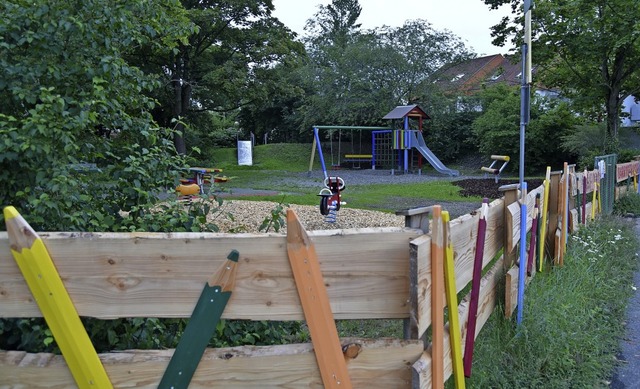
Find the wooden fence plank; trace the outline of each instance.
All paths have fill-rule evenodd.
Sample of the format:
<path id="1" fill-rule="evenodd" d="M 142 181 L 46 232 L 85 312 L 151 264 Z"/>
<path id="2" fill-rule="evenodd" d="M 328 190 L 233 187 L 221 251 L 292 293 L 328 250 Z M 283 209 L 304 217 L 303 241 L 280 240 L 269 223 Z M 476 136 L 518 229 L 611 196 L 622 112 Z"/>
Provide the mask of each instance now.
<path id="1" fill-rule="evenodd" d="M 476 337 L 492 313 L 495 307 L 497 299 L 497 293 L 500 288 L 499 285 L 504 278 L 503 257 L 495 263 L 495 265 L 485 275 L 481 282 L 479 305 L 476 332 Z M 431 364 L 433 363 L 428 349 L 413 366 L 417 373 L 420 379 L 420 388 L 424 389 L 428 389 L 432 388 L 431 375 Z M 444 348 L 444 375 L 445 381 L 453 373 L 452 367 L 451 351 L 448 331 L 445 331 Z M 470 295 L 469 293 L 460 304 L 458 310 L 460 318 L 466 318 L 468 314 Z M 466 330 L 466 321 L 462 319 L 461 324 L 463 341 L 467 335 Z M 463 343 L 463 353 L 464 351 L 464 340 Z"/>
<path id="2" fill-rule="evenodd" d="M 415 314 L 412 308 L 410 316 L 412 323 L 415 319 L 415 326 L 417 329 L 417 338 L 421 337 L 431 324 L 431 235 L 424 235 L 411 241 L 410 245 L 412 261 L 417 265 L 417 293 L 412 293 L 411 296 L 416 299 L 415 306 Z M 414 304 L 411 300 L 409 305 L 414 306 Z"/>
<path id="3" fill-rule="evenodd" d="M 222 318 L 262 320 L 302 320 L 303 315 L 286 252 L 286 236 L 273 234 L 153 233 L 40 233 L 43 240 L 80 315 L 107 319 L 121 317 L 189 317 L 207 278 L 226 258 L 226 254 L 237 247 L 241 252 L 235 289 L 232 299 Z M 419 230 L 396 228 L 316 231 L 308 234 L 317 246 L 318 257 L 336 319 L 379 318 L 407 318 L 409 314 L 408 293 L 409 242 L 422 234 Z M 41 317 L 40 312 L 10 252 L 6 232 L 0 232 L 0 317 Z"/>
<path id="4" fill-rule="evenodd" d="M 218 387 L 223 388 L 322 388 L 322 383 L 311 343 L 275 346 L 250 346 L 214 349 L 207 349 L 189 387 L 190 389 Z M 423 351 L 423 341 L 406 341 L 394 339 L 352 339 L 346 338 L 341 341 L 343 345 L 355 343 L 361 346 L 360 353 L 354 358 L 347 361 L 350 376 L 355 387 L 366 388 L 405 388 L 410 387 L 412 373 L 411 366 L 420 356 Z M 3 386 L 21 387 L 28 383 L 29 388 L 38 389 L 66 388 L 73 387 L 73 380 L 62 357 L 49 354 L 30 354 L 15 351 L 0 353 L 0 374 Z M 133 350 L 99 355 L 115 388 L 156 388 L 174 350 Z"/>
<path id="5" fill-rule="evenodd" d="M 507 207 L 507 224 L 508 228 L 511 228 L 511 239 L 507 239 L 506 246 L 506 250 L 510 252 L 515 249 L 520 240 L 520 216 L 521 210 L 520 203 L 516 202 Z M 527 193 L 527 231 L 531 228 L 534 211 L 535 198 L 538 193 L 541 197 L 544 193 L 544 186 L 542 185 Z"/>
<path id="6" fill-rule="evenodd" d="M 513 266 L 507 273 L 505 279 L 505 317 L 510 318 L 517 306 L 518 285 L 519 281 L 519 269 L 517 266 Z M 525 284 L 528 285 L 535 275 L 535 266 L 531 276 L 525 278 Z"/>

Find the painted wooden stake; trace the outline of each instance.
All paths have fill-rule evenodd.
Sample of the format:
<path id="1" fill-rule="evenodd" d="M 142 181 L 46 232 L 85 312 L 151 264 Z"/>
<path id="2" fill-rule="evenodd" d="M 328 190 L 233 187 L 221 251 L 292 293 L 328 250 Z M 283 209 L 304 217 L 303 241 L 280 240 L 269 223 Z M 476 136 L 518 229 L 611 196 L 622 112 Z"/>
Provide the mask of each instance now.
<path id="1" fill-rule="evenodd" d="M 79 388 L 113 388 L 109 378 L 82 323 L 71 299 L 42 240 L 14 207 L 5 207 L 4 216 L 12 254 L 22 273 L 61 351 L 75 381 Z"/>
<path id="2" fill-rule="evenodd" d="M 443 234 L 443 241 L 445 245 L 444 267 L 445 281 L 445 291 L 448 309 L 449 319 L 449 332 L 452 363 L 455 385 L 456 389 L 465 389 L 465 383 L 464 370 L 461 343 L 461 334 L 459 317 L 454 265 L 454 255 L 453 244 L 451 240 L 450 227 L 450 216 L 448 211 L 442 211 L 442 220 L 444 225 Z"/>
<path id="3" fill-rule="evenodd" d="M 465 341 L 464 368 L 466 377 L 470 377 L 471 375 L 477 316 L 480 285 L 484 252 L 484 247 L 486 235 L 486 216 L 488 212 L 488 198 L 484 198 L 482 203 L 476 243 L 473 274 L 468 319 L 467 331 Z"/>
<path id="4" fill-rule="evenodd" d="M 575 224 L 579 224 L 580 221 L 582 217 L 581 214 L 582 214 L 581 193 L 581 189 L 580 180 L 576 173 L 575 177 L 576 193 L 576 201 L 577 219 L 579 221 Z"/>
<path id="5" fill-rule="evenodd" d="M 309 238 L 293 209 L 287 209 L 287 251 L 307 325 L 309 329 L 317 362 L 325 388 L 353 388 L 351 383 L 334 320 L 314 245 Z"/>
<path id="6" fill-rule="evenodd" d="M 537 230 L 538 221 L 539 215 L 539 206 L 540 194 L 538 193 L 535 199 L 534 212 L 531 232 L 530 239 L 528 256 L 527 273 L 528 276 L 531 277 L 534 264 L 534 258 L 536 246 Z"/>
<path id="7" fill-rule="evenodd" d="M 232 250 L 227 257 L 227 259 L 206 283 L 185 330 L 164 374 L 158 387 L 162 389 L 186 388 L 188 387 L 219 321 L 230 298 L 235 285 L 235 278 L 239 254 L 237 250 Z"/>
<path id="8" fill-rule="evenodd" d="M 559 261 L 559 265 L 563 266 L 564 262 L 564 258 L 566 251 L 569 217 L 568 202 L 570 182 L 570 178 L 568 166 L 568 162 L 565 162 L 563 172 L 562 201 L 562 212 L 561 239 Z"/>
<path id="9" fill-rule="evenodd" d="M 585 169 L 583 174 L 583 178 L 582 189 L 583 190 L 582 195 L 582 224 L 586 226 L 586 207 L 587 177 L 588 173 L 586 169 Z"/>
<path id="10" fill-rule="evenodd" d="M 598 183 L 594 182 L 594 188 L 592 198 L 591 220 L 593 221 L 595 218 L 596 213 L 598 206 L 597 199 Z"/>
<path id="11" fill-rule="evenodd" d="M 431 255 L 431 285 L 432 345 L 431 349 L 432 365 L 432 387 L 437 388 L 444 388 L 444 246 L 443 221 L 441 215 L 441 206 L 435 205 L 432 210 Z"/>
<path id="12" fill-rule="evenodd" d="M 547 166 L 546 175 L 544 182 L 544 196 L 542 204 L 542 218 L 540 238 L 539 245 L 539 254 L 540 260 L 539 271 L 542 272 L 544 267 L 545 255 L 545 246 L 547 238 L 547 222 L 549 203 L 550 179 L 551 167 Z"/>

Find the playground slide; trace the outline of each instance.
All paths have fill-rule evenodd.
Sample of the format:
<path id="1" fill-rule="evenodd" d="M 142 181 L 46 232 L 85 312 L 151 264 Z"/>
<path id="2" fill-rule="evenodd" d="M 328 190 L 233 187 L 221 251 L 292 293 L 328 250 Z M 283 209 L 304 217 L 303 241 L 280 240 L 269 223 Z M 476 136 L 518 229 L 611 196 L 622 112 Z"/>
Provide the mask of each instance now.
<path id="1" fill-rule="evenodd" d="M 447 168 L 427 146 L 425 140 L 420 132 L 414 131 L 416 132 L 412 132 L 412 144 L 426 159 L 438 172 L 451 176 L 459 176 L 459 171 Z"/>

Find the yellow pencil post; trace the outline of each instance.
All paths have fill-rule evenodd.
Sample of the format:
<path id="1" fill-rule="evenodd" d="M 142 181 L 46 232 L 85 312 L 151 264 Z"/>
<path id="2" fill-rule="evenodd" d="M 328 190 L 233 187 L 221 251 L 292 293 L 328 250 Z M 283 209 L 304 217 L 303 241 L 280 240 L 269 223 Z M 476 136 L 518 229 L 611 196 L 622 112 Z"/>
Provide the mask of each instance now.
<path id="1" fill-rule="evenodd" d="M 594 183 L 594 188 L 592 198 L 591 217 L 592 222 L 595 219 L 596 211 L 598 204 L 596 200 L 597 195 L 598 185 L 597 183 Z"/>
<path id="2" fill-rule="evenodd" d="M 79 388 L 113 388 L 109 378 L 91 342 L 69 295 L 42 240 L 14 207 L 5 207 L 4 212 L 5 221 L 12 253 L 49 327 Z"/>
<path id="3" fill-rule="evenodd" d="M 465 382 L 462 349 L 461 344 L 461 335 L 458 311 L 458 305 L 455 278 L 453 245 L 451 241 L 450 228 L 449 222 L 450 216 L 448 211 L 442 211 L 441 215 L 444 226 L 443 233 L 443 239 L 445 246 L 444 266 L 445 282 L 445 291 L 449 316 L 449 331 L 451 350 L 452 363 L 456 389 L 465 389 Z"/>
<path id="4" fill-rule="evenodd" d="M 550 179 L 551 167 L 548 165 L 544 182 L 544 192 L 542 206 L 542 223 L 540 232 L 539 247 L 539 259 L 540 257 L 539 271 L 542 272 L 544 267 L 544 260 L 547 224 L 548 206 L 549 201 L 550 183 Z"/>
<path id="5" fill-rule="evenodd" d="M 600 184 L 597 184 L 598 192 L 597 196 L 598 200 L 598 213 L 601 213 L 602 211 L 602 203 L 601 192 L 601 188 Z"/>

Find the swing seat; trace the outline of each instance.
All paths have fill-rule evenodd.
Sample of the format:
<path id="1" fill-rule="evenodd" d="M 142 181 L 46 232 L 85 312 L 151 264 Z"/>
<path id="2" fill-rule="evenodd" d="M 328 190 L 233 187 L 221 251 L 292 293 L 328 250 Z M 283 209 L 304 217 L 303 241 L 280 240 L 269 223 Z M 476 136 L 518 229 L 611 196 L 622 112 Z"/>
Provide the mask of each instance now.
<path id="1" fill-rule="evenodd" d="M 373 160 L 371 154 L 345 154 L 344 157 L 343 162 L 352 164 L 351 167 L 354 168 L 360 168 L 360 163 L 365 163 L 372 164 Z"/>

